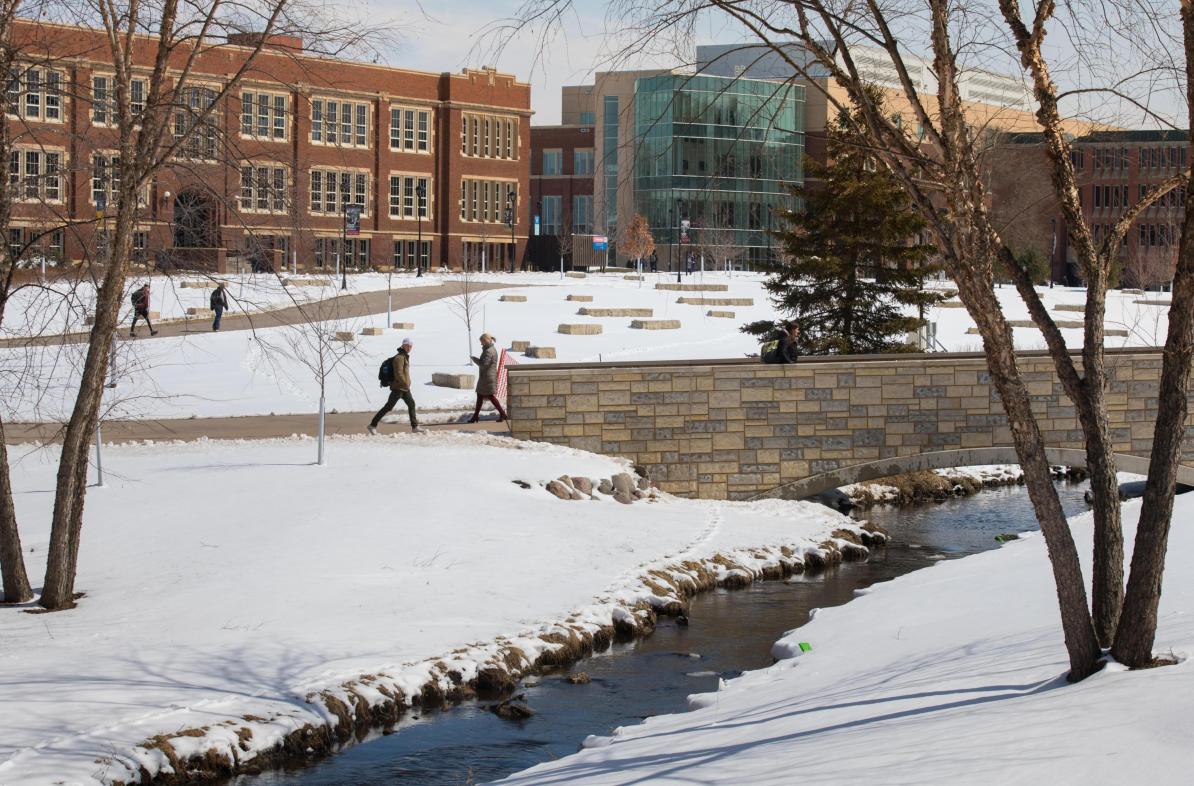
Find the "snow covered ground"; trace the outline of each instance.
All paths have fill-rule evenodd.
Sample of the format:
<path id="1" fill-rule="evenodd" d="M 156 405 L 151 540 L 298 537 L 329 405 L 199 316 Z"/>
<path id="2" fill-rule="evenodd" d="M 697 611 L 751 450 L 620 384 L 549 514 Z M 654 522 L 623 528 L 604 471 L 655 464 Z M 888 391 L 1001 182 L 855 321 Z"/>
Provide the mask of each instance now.
<path id="1" fill-rule="evenodd" d="M 824 611 L 774 645 L 778 664 L 731 681 L 717 692 L 690 697 L 693 712 L 653 718 L 604 738 L 590 737 L 583 752 L 518 774 L 502 782 L 511 786 L 559 784 L 791 784 L 796 782 L 846 784 L 1189 783 L 1194 760 L 1194 668 L 1189 660 L 1194 640 L 1194 494 L 1178 498 L 1169 550 L 1156 651 L 1181 659 L 1177 666 L 1130 672 L 1114 664 L 1077 685 L 1065 684 L 1066 661 L 1043 539 L 1036 532 L 992 552 L 939 564 L 872 588 L 851 603 Z M 1073 520 L 1081 555 L 1090 563 L 1091 514 Z M 1140 502 L 1123 506 L 1129 544 Z M 798 642 L 810 642 L 812 652 L 800 653 Z"/>
<path id="2" fill-rule="evenodd" d="M 347 682 L 374 674 L 350 689 L 370 702 L 384 702 L 386 690 L 414 694 L 427 679 L 451 684 L 438 662 L 470 679 L 482 665 L 517 647 L 529 659 L 556 647 L 539 636 L 608 626 L 653 593 L 644 583 L 647 570 L 725 554 L 731 562 L 707 567 L 713 572 L 749 571 L 815 550 L 835 529 L 855 524 L 821 505 L 788 502 L 734 503 L 660 498 L 624 506 L 610 499 L 562 502 L 541 486 L 564 473 L 600 478 L 626 470 L 622 461 L 548 445 L 520 443 L 481 434 L 439 433 L 329 440 L 329 467 L 312 466 L 316 446 L 309 440 L 125 445 L 104 450 L 108 487 L 89 490 L 76 588 L 87 594 L 72 611 L 38 615 L 0 606 L 0 785 L 20 786 L 125 782 L 143 765 L 151 774 L 169 766 L 162 749 L 137 747 L 159 733 L 179 756 L 214 750 L 246 759 L 304 725 L 335 722 L 328 702 L 305 697 L 331 694 L 354 706 Z M 30 574 L 38 583 L 47 546 L 56 450 L 10 447 L 16 503 Z"/>
<path id="3" fill-rule="evenodd" d="M 562 281 L 557 274 L 490 274 L 478 280 L 512 283 L 516 288 L 479 294 L 473 339 L 483 330 L 494 334 L 504 348 L 516 339 L 557 348 L 557 361 L 639 360 L 739 358 L 758 351 L 756 340 L 738 329 L 746 322 L 777 317 L 756 274 L 690 276 L 684 281 L 727 284 L 729 292 L 683 293 L 654 290 L 655 281 L 672 281 L 672 276 L 648 274 L 642 284 L 612 273 Z M 113 417 L 178 418 L 315 412 L 319 392 L 314 376 L 288 351 L 298 328 L 278 328 L 249 332 L 230 332 L 120 343 L 116 365 L 118 386 L 109 398 Z M 432 372 L 472 372 L 468 356 L 476 353 L 451 300 L 440 300 L 394 313 L 394 321 L 413 322 L 417 327 L 376 337 L 358 337 L 347 360 L 329 380 L 328 406 L 343 411 L 368 411 L 380 405 L 382 398 L 376 382 L 376 367 L 406 335 L 416 343 L 413 360 L 414 395 L 421 408 L 465 408 L 474 401 L 471 392 L 431 386 Z M 66 413 L 83 347 L 77 346 L 0 349 L 0 372 L 6 380 L 3 407 L 9 420 L 57 420 Z M 1108 346 L 1152 345 L 1164 339 L 1166 307 L 1136 304 L 1143 296 L 1116 291 L 1109 298 L 1109 325 L 1131 325 L 1129 337 L 1108 337 Z M 951 350 L 979 349 L 979 337 L 965 333 L 973 324 L 963 308 L 936 308 L 929 317 L 938 322 L 938 340 Z M 680 319 L 682 329 L 653 331 L 630 329 L 631 318 L 579 317 L 577 309 L 588 306 L 610 308 L 652 308 L 655 318 Z M 678 296 L 754 298 L 752 307 L 679 305 Z M 1084 290 L 1060 288 L 1041 290 L 1049 306 L 1082 303 Z M 555 331 L 560 323 L 595 323 L 604 326 L 601 335 L 562 335 Z M 1026 309 L 1011 287 L 999 289 L 1010 319 L 1028 318 Z M 365 327 L 385 327 L 385 314 L 338 322 L 336 328 L 358 332 Z M 1039 331 L 1016 328 L 1016 339 L 1026 349 L 1043 345 Z M 357 288 L 384 288 L 384 275 L 350 278 Z M 36 369 L 37 384 L 18 386 L 7 383 L 25 369 Z M 401 285 L 439 282 L 440 277 L 408 278 Z M 732 319 L 705 316 L 710 309 L 734 311 Z M 1064 334 L 1076 347 L 1081 342 L 1080 330 L 1067 329 Z M 525 295 L 527 302 L 501 302 L 502 294 Z M 568 294 L 593 296 L 592 303 L 567 301 Z M 1053 311 L 1061 319 L 1081 319 L 1079 312 Z M 206 298 L 206 290 L 185 289 L 177 293 Z M 537 362 L 518 354 L 519 363 Z"/>

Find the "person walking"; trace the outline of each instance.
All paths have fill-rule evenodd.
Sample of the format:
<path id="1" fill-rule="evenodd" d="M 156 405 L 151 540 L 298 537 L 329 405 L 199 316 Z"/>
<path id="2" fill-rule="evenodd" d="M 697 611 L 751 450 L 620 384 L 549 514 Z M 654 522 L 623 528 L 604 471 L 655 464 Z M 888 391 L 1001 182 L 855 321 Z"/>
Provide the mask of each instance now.
<path id="1" fill-rule="evenodd" d="M 138 319 L 143 319 L 149 328 L 151 335 L 157 335 L 158 331 L 153 328 L 149 315 L 150 301 L 150 286 L 147 282 L 139 289 L 133 292 L 131 298 L 132 304 L 134 308 L 134 314 L 132 324 L 130 328 L 130 337 L 137 337 L 135 332 Z"/>
<path id="2" fill-rule="evenodd" d="M 487 400 L 492 403 L 499 415 L 498 422 L 504 422 L 507 418 L 506 413 L 496 396 L 498 365 L 498 357 L 495 345 L 495 339 L 485 332 L 480 338 L 482 349 L 480 357 L 472 357 L 471 360 L 478 366 L 479 372 L 478 381 L 476 387 L 476 403 L 474 413 L 468 423 L 478 423 L 482 404 Z"/>
<path id="3" fill-rule="evenodd" d="M 214 320 L 212 326 L 212 331 L 219 331 L 223 312 L 228 308 L 228 302 L 224 283 L 219 283 L 217 287 L 210 296 L 210 307 L 214 313 Z"/>
<path id="4" fill-rule="evenodd" d="M 770 364 L 791 364 L 797 362 L 799 355 L 799 345 L 800 327 L 795 321 L 785 322 L 783 329 L 779 333 L 778 339 L 772 342 L 776 345 L 762 355 L 763 362 Z"/>
<path id="5" fill-rule="evenodd" d="M 412 433 L 420 433 L 415 404 L 411 391 L 410 370 L 410 353 L 414 347 L 410 338 L 405 338 L 397 352 L 391 359 L 390 393 L 387 402 L 374 416 L 367 429 L 369 434 L 377 434 L 377 427 L 383 417 L 393 409 L 399 400 L 403 401 L 407 406 Z"/>

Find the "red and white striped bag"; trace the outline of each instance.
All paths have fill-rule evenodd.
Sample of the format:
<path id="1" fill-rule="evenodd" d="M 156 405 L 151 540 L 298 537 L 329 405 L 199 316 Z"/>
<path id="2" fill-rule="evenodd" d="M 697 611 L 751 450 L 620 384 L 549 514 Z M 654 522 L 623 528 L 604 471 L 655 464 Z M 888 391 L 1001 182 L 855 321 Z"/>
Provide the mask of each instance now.
<path id="1" fill-rule="evenodd" d="M 495 394 L 497 399 L 505 406 L 508 392 L 507 365 L 517 364 L 518 361 L 504 349 L 502 349 L 499 361 L 497 376 L 497 384 Z"/>

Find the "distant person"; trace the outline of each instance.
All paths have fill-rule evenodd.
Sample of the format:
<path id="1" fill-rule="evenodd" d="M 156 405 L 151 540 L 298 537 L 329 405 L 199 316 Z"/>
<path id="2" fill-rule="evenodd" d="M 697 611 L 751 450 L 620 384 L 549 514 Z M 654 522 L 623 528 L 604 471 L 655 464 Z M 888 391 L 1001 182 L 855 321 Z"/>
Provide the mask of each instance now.
<path id="1" fill-rule="evenodd" d="M 405 338 L 397 352 L 388 362 L 389 366 L 388 375 L 385 362 L 378 378 L 385 384 L 385 376 L 389 377 L 390 394 L 386 403 L 374 416 L 367 429 L 369 434 L 377 434 L 377 427 L 383 417 L 393 409 L 400 399 L 407 405 L 412 433 L 421 433 L 418 423 L 415 403 L 410 388 L 410 353 L 413 348 L 413 343 L 409 338 Z"/>
<path id="2" fill-rule="evenodd" d="M 800 329 L 798 324 L 794 322 L 787 322 L 779 332 L 777 338 L 770 343 L 775 345 L 763 353 L 762 357 L 763 363 L 774 364 L 789 364 L 796 363 L 799 355 L 799 343 Z"/>
<path id="3" fill-rule="evenodd" d="M 686 274 L 690 275 L 694 272 L 695 268 L 695 255 L 689 253 L 686 260 Z"/>
<path id="4" fill-rule="evenodd" d="M 228 302 L 224 283 L 219 283 L 217 287 L 210 297 L 210 307 L 214 313 L 214 320 L 212 326 L 212 331 L 219 331 L 223 312 L 228 308 Z"/>
<path id="5" fill-rule="evenodd" d="M 653 251 L 650 258 L 650 272 L 654 273 L 658 273 L 658 257 L 657 252 Z"/>
<path id="6" fill-rule="evenodd" d="M 132 324 L 130 328 L 130 337 L 136 337 L 136 327 L 138 319 L 143 319 L 149 328 L 152 335 L 157 335 L 158 331 L 153 328 L 149 315 L 150 301 L 150 286 L 147 282 L 139 289 L 134 291 L 131 296 L 131 301 L 134 308 L 134 314 Z"/>
<path id="7" fill-rule="evenodd" d="M 482 351 L 480 357 L 470 358 L 478 367 L 479 373 L 476 388 L 476 404 L 472 418 L 467 422 L 474 423 L 478 422 L 482 405 L 487 401 L 493 404 L 499 415 L 498 422 L 504 422 L 507 418 L 506 413 L 496 396 L 498 365 L 498 356 L 495 346 L 495 339 L 487 333 L 481 335 L 480 340 Z"/>

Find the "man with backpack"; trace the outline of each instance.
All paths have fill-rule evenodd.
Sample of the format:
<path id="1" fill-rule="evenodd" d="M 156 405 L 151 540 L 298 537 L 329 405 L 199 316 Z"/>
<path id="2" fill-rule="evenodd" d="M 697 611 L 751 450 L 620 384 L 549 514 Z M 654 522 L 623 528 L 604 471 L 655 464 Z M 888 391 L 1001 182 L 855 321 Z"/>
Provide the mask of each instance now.
<path id="1" fill-rule="evenodd" d="M 213 292 L 210 297 L 210 307 L 214 314 L 214 320 L 212 326 L 212 331 L 219 331 L 223 312 L 228 308 L 228 303 L 225 290 L 225 286 L 221 281 Z"/>
<path id="2" fill-rule="evenodd" d="M 131 300 L 134 310 L 134 314 L 132 324 L 130 328 L 130 337 L 135 339 L 136 335 L 135 331 L 137 322 L 139 318 L 143 319 L 150 329 L 151 335 L 157 335 L 158 331 L 154 329 L 150 321 L 149 315 L 150 299 L 150 286 L 147 282 L 139 289 L 134 291 L 131 296 Z"/>
<path id="3" fill-rule="evenodd" d="M 395 355 L 383 362 L 379 370 L 379 382 L 383 388 L 389 386 L 390 394 L 386 403 L 374 416 L 367 429 L 369 434 L 377 434 L 377 427 L 383 417 L 393 409 L 400 399 L 407 405 L 412 432 L 417 433 L 422 431 L 418 425 L 415 402 L 411 393 L 410 368 L 410 352 L 413 348 L 413 342 L 406 337 Z"/>
<path id="4" fill-rule="evenodd" d="M 794 320 L 784 323 L 782 330 L 778 331 L 774 338 L 765 345 L 762 357 L 763 363 L 774 364 L 787 364 L 796 363 L 799 355 L 799 343 L 800 329 L 798 324 Z"/>

